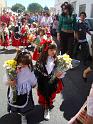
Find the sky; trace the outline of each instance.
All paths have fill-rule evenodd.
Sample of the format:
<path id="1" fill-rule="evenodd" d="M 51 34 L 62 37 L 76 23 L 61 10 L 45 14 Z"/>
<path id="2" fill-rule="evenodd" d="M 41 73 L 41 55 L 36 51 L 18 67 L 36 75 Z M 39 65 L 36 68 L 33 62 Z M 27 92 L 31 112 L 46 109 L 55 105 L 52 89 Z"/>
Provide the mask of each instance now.
<path id="1" fill-rule="evenodd" d="M 48 6 L 49 7 L 53 7 L 55 2 L 55 0 L 6 0 L 7 2 L 7 6 L 10 7 L 15 4 L 18 3 L 20 3 L 26 7 L 31 3 L 37 3 L 41 4 L 42 7 Z"/>

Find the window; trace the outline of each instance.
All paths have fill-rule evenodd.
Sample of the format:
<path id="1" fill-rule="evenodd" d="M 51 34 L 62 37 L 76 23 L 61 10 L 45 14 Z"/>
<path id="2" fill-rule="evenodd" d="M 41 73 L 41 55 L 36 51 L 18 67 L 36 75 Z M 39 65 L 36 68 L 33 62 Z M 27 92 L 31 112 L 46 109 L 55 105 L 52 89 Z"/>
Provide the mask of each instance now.
<path id="1" fill-rule="evenodd" d="M 91 6 L 91 18 L 93 18 L 93 3 Z"/>
<path id="2" fill-rule="evenodd" d="M 79 14 L 82 12 L 86 12 L 86 4 L 83 4 L 79 6 Z"/>
<path id="3" fill-rule="evenodd" d="M 76 13 L 76 1 L 71 3 L 74 9 L 74 13 Z"/>

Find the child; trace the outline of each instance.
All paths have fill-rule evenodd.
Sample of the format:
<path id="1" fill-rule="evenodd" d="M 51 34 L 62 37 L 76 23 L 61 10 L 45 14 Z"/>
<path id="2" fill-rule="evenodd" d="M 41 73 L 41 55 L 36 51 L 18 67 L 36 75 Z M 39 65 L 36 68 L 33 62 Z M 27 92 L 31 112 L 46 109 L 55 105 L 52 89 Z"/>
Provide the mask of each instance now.
<path id="1" fill-rule="evenodd" d="M 27 20 L 24 18 L 22 19 L 22 23 L 21 32 L 20 30 L 21 34 L 22 38 L 21 36 L 22 46 L 26 46 L 26 48 L 29 44 L 27 40 L 28 38 L 27 37 L 29 33 L 29 28 L 27 24 Z"/>
<path id="2" fill-rule="evenodd" d="M 25 104 L 27 100 L 27 95 L 29 94 L 28 102 L 26 106 L 23 108 L 17 108 L 10 106 L 8 107 L 8 111 L 21 113 L 21 114 L 25 114 L 26 112 L 31 110 L 34 106 L 34 103 L 32 95 L 32 88 L 35 87 L 37 80 L 34 74 L 32 62 L 30 53 L 25 51 L 23 52 L 18 53 L 18 54 L 15 59 L 16 59 L 17 63 L 17 78 L 16 82 L 14 81 L 10 81 L 10 80 L 6 83 L 11 86 L 15 86 L 16 84 L 17 96 L 17 97 L 15 105 L 21 106 Z"/>
<path id="3" fill-rule="evenodd" d="M 44 50 L 43 50 L 39 59 L 36 64 L 36 66 L 35 73 L 37 77 L 38 87 L 38 91 L 39 101 L 38 99 L 39 104 L 41 104 L 44 108 L 45 110 L 44 115 L 44 119 L 48 120 L 50 119 L 49 110 L 53 108 L 53 101 L 56 95 L 58 82 L 59 80 L 60 82 L 59 77 L 63 74 L 60 72 L 56 72 L 55 75 L 55 80 L 54 78 L 51 82 L 50 80 L 51 80 L 54 73 L 56 69 L 57 65 L 57 58 L 56 54 L 57 48 L 55 44 L 49 44 L 46 49 L 45 47 Z M 62 81 L 61 84 L 62 86 Z M 61 88 L 60 90 L 62 90 Z"/>
<path id="4" fill-rule="evenodd" d="M 37 23 L 34 22 L 31 24 L 30 31 L 32 33 L 37 31 Z"/>
<path id="5" fill-rule="evenodd" d="M 4 46 L 4 50 L 6 46 L 6 49 L 8 45 L 9 46 L 10 45 L 9 40 L 9 31 L 6 23 L 2 23 L 3 32 L 2 30 L 3 34 L 3 35 L 2 39 L 3 37 L 1 44 L 1 46 Z"/>
<path id="6" fill-rule="evenodd" d="M 81 12 L 80 14 L 80 18 L 77 23 L 77 27 L 78 41 L 75 46 L 74 51 L 74 57 L 77 57 L 77 54 L 79 46 L 81 46 L 81 49 L 82 57 L 84 65 L 88 64 L 87 63 L 87 61 L 90 56 L 89 50 L 89 46 L 87 41 L 86 34 L 87 32 L 90 36 L 91 35 L 91 31 L 90 33 L 89 28 L 87 22 L 85 21 L 86 15 L 86 13 L 85 12 Z"/>
<path id="7" fill-rule="evenodd" d="M 35 44 L 36 44 L 36 47 L 33 54 L 33 60 L 35 60 L 36 61 L 39 57 L 40 54 L 38 48 L 39 50 L 40 45 L 40 41 L 41 42 L 45 39 L 46 41 L 47 37 L 45 35 L 45 29 L 43 28 L 39 28 L 38 31 L 38 33 Z"/>
<path id="8" fill-rule="evenodd" d="M 3 41 L 4 43 L 4 39 L 3 26 L 1 20 L 0 22 L 0 45 L 1 45 Z"/>
<path id="9" fill-rule="evenodd" d="M 12 28 L 14 28 L 12 32 L 12 38 L 11 36 L 12 40 L 12 46 L 16 46 L 14 47 L 18 48 L 20 48 L 18 47 L 22 45 L 21 41 L 21 37 L 19 32 L 20 32 L 19 26 L 18 26 L 17 22 L 15 22 L 15 26 Z"/>

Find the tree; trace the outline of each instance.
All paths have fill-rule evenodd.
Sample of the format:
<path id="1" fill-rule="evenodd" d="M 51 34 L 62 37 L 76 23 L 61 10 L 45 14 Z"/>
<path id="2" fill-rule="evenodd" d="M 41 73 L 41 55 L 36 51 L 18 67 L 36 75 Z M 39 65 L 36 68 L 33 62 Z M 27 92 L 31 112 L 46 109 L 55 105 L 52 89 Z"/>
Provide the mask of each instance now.
<path id="1" fill-rule="evenodd" d="M 21 4 L 17 3 L 16 4 L 12 6 L 11 10 L 15 12 L 21 11 L 19 12 L 25 11 L 25 7 Z"/>
<path id="2" fill-rule="evenodd" d="M 49 11 L 49 9 L 46 5 L 44 8 L 44 11 Z"/>
<path id="3" fill-rule="evenodd" d="M 29 6 L 27 8 L 28 11 L 33 12 L 38 12 L 39 10 L 39 12 L 43 10 L 43 8 L 40 4 L 36 3 L 33 3 L 29 4 Z"/>

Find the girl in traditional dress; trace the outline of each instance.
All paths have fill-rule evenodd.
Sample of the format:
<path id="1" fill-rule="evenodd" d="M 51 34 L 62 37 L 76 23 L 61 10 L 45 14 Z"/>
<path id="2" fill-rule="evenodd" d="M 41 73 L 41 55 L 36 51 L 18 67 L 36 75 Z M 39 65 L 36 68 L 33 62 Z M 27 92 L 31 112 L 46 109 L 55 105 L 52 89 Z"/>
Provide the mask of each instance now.
<path id="1" fill-rule="evenodd" d="M 6 23 L 2 23 L 3 33 L 4 38 L 3 39 L 1 43 L 1 46 L 4 46 L 4 50 L 6 46 L 6 49 L 8 45 L 9 46 L 10 45 L 9 40 L 9 31 Z"/>
<path id="2" fill-rule="evenodd" d="M 33 60 L 35 60 L 36 61 L 39 57 L 40 53 L 39 49 L 40 45 L 40 41 L 41 42 L 47 39 L 46 35 L 45 34 L 45 29 L 43 28 L 39 28 L 38 30 L 38 34 L 35 42 L 36 46 L 36 47 L 33 54 Z"/>
<path id="3" fill-rule="evenodd" d="M 4 43 L 4 35 L 3 31 L 2 22 L 0 20 L 0 45 L 1 45 L 3 41 Z"/>
<path id="4" fill-rule="evenodd" d="M 36 86 L 37 80 L 34 74 L 32 62 L 31 58 L 31 54 L 27 51 L 21 51 L 23 52 L 19 52 L 16 57 L 15 59 L 17 62 L 17 77 L 16 82 L 12 80 L 8 80 L 7 83 L 10 86 L 16 86 L 17 93 L 16 100 L 16 101 L 14 106 L 13 106 L 9 105 L 8 107 L 8 111 L 20 113 L 24 115 L 25 113 L 29 111 L 34 107 L 34 103 L 32 93 L 32 88 Z M 21 108 L 15 107 L 15 105 L 19 106 L 25 106 Z M 29 98 L 28 96 L 29 94 Z"/>
<path id="5" fill-rule="evenodd" d="M 44 108 L 45 112 L 44 113 L 44 119 L 49 120 L 50 118 L 49 109 L 50 111 L 53 107 L 53 101 L 56 96 L 57 91 L 57 87 L 59 83 L 60 85 L 60 91 L 58 92 L 62 91 L 62 83 L 60 79 L 60 76 L 62 76 L 62 73 L 61 72 L 57 72 L 55 73 L 55 77 L 52 81 L 52 76 L 53 76 L 57 66 L 57 58 L 56 54 L 57 48 L 55 44 L 49 44 L 49 46 L 45 47 L 39 59 L 36 64 L 35 73 L 37 77 L 38 87 L 38 91 L 37 89 L 39 99 L 38 100 L 39 104 L 41 104 Z"/>
<path id="6" fill-rule="evenodd" d="M 28 38 L 27 37 L 29 33 L 29 28 L 27 24 L 27 20 L 24 18 L 23 17 L 22 22 L 21 32 L 22 38 L 21 36 L 22 46 L 28 46 L 29 44 L 27 40 Z"/>
<path id="7" fill-rule="evenodd" d="M 14 28 L 12 32 L 12 38 L 11 36 L 12 40 L 12 46 L 15 46 L 16 48 L 20 48 L 18 47 L 22 45 L 21 41 L 20 30 L 18 25 L 16 21 L 15 24 Z"/>

